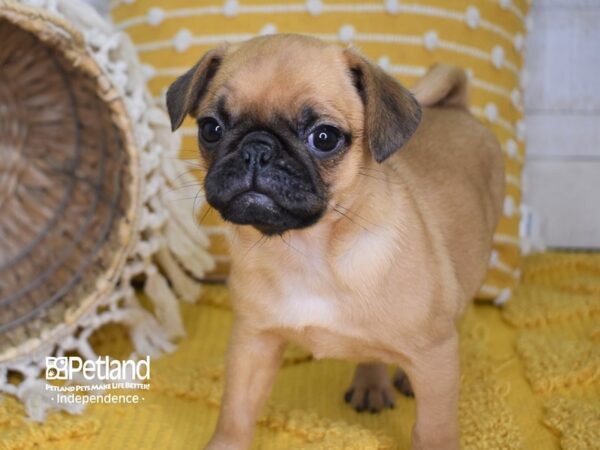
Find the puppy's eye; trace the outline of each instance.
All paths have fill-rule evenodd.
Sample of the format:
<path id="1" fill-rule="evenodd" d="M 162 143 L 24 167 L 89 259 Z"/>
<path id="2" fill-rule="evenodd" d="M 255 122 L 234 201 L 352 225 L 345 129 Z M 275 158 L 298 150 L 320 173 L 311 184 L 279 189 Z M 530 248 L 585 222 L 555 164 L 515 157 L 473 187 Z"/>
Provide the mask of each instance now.
<path id="1" fill-rule="evenodd" d="M 223 134 L 223 130 L 221 125 L 216 119 L 212 118 L 206 118 L 199 121 L 200 135 L 203 140 L 208 143 L 214 143 L 220 140 Z"/>
<path id="2" fill-rule="evenodd" d="M 308 144 L 311 149 L 320 152 L 331 152 L 339 148 L 343 140 L 343 136 L 337 128 L 329 125 L 319 125 L 308 137 Z"/>

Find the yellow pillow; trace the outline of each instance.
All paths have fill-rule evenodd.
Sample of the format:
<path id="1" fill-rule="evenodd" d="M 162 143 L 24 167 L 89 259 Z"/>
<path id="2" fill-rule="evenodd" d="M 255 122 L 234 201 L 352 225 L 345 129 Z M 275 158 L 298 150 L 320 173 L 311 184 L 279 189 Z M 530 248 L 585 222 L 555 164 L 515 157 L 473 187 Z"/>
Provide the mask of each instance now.
<path id="1" fill-rule="evenodd" d="M 199 2 L 188 0 L 117 0 L 112 11 L 115 22 L 131 36 L 148 71 L 150 91 L 164 104 L 164 92 L 173 79 L 187 70 L 207 50 L 222 42 L 244 40 L 259 34 L 289 32 L 310 34 L 333 42 L 352 43 L 409 87 L 435 62 L 445 62 L 465 67 L 471 77 L 471 100 L 472 112 L 491 127 L 505 150 L 506 188 L 504 215 L 495 234 L 495 247 L 488 276 L 479 297 L 502 303 L 507 300 L 519 277 L 520 251 L 519 229 L 521 194 L 521 174 L 524 158 L 524 152 L 520 80 L 523 61 L 522 49 L 526 32 L 525 21 L 529 2 L 522 0 L 376 0 L 365 1 L 319 0 L 295 1 L 251 0 L 234 0 Z M 223 225 L 218 216 L 210 211 L 205 215 L 201 207 L 200 216 L 212 240 L 211 250 L 217 261 L 216 277 L 226 275 L 229 261 Z M 185 159 L 197 159 L 196 124 L 188 119 L 184 124 L 181 157 Z"/>

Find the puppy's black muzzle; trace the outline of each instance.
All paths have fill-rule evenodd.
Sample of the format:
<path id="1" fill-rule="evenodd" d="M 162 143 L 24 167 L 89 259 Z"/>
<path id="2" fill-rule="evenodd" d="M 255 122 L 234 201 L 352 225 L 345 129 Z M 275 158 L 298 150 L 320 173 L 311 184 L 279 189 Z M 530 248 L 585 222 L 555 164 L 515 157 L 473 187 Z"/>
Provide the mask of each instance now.
<path id="1" fill-rule="evenodd" d="M 287 151 L 278 137 L 268 131 L 261 130 L 250 132 L 244 136 L 234 150 L 230 151 L 212 166 L 205 180 L 205 185 L 208 202 L 220 212 L 224 219 L 235 223 L 252 225 L 266 234 L 276 234 L 292 228 L 301 228 L 311 225 L 320 217 L 326 206 L 325 200 L 315 192 L 314 183 L 306 168 Z"/>

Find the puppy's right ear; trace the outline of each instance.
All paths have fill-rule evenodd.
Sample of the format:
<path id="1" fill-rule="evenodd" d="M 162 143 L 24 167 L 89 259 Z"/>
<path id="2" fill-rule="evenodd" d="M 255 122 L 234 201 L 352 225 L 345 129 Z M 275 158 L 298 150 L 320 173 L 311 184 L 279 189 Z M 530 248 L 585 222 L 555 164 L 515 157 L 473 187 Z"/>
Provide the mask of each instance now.
<path id="1" fill-rule="evenodd" d="M 223 59 L 226 52 L 226 47 L 224 46 L 209 51 L 188 71 L 175 80 L 167 90 L 166 99 L 167 108 L 171 123 L 172 131 L 178 129 L 187 114 L 193 113 L 195 109 L 206 92 L 210 82 L 214 77 Z"/>

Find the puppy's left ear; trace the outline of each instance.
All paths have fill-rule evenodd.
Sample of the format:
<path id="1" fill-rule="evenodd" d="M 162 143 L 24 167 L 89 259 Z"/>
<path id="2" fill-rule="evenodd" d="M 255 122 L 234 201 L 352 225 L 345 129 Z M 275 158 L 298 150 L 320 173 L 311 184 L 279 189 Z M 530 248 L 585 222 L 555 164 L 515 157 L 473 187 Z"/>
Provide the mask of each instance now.
<path id="1" fill-rule="evenodd" d="M 172 131 L 175 131 L 181 124 L 187 114 L 193 113 L 194 108 L 196 108 L 207 90 L 210 82 L 216 73 L 226 53 L 226 47 L 222 46 L 209 51 L 189 70 L 174 81 L 167 90 L 166 99 L 167 108 L 171 123 Z"/>
<path id="2" fill-rule="evenodd" d="M 364 57 L 352 49 L 346 49 L 344 52 L 353 82 L 364 104 L 364 115 L 365 119 L 364 130 L 365 138 L 373 158 L 380 163 L 402 147 L 415 132 L 421 120 L 421 108 L 410 92 L 392 77 L 370 62 Z"/>

